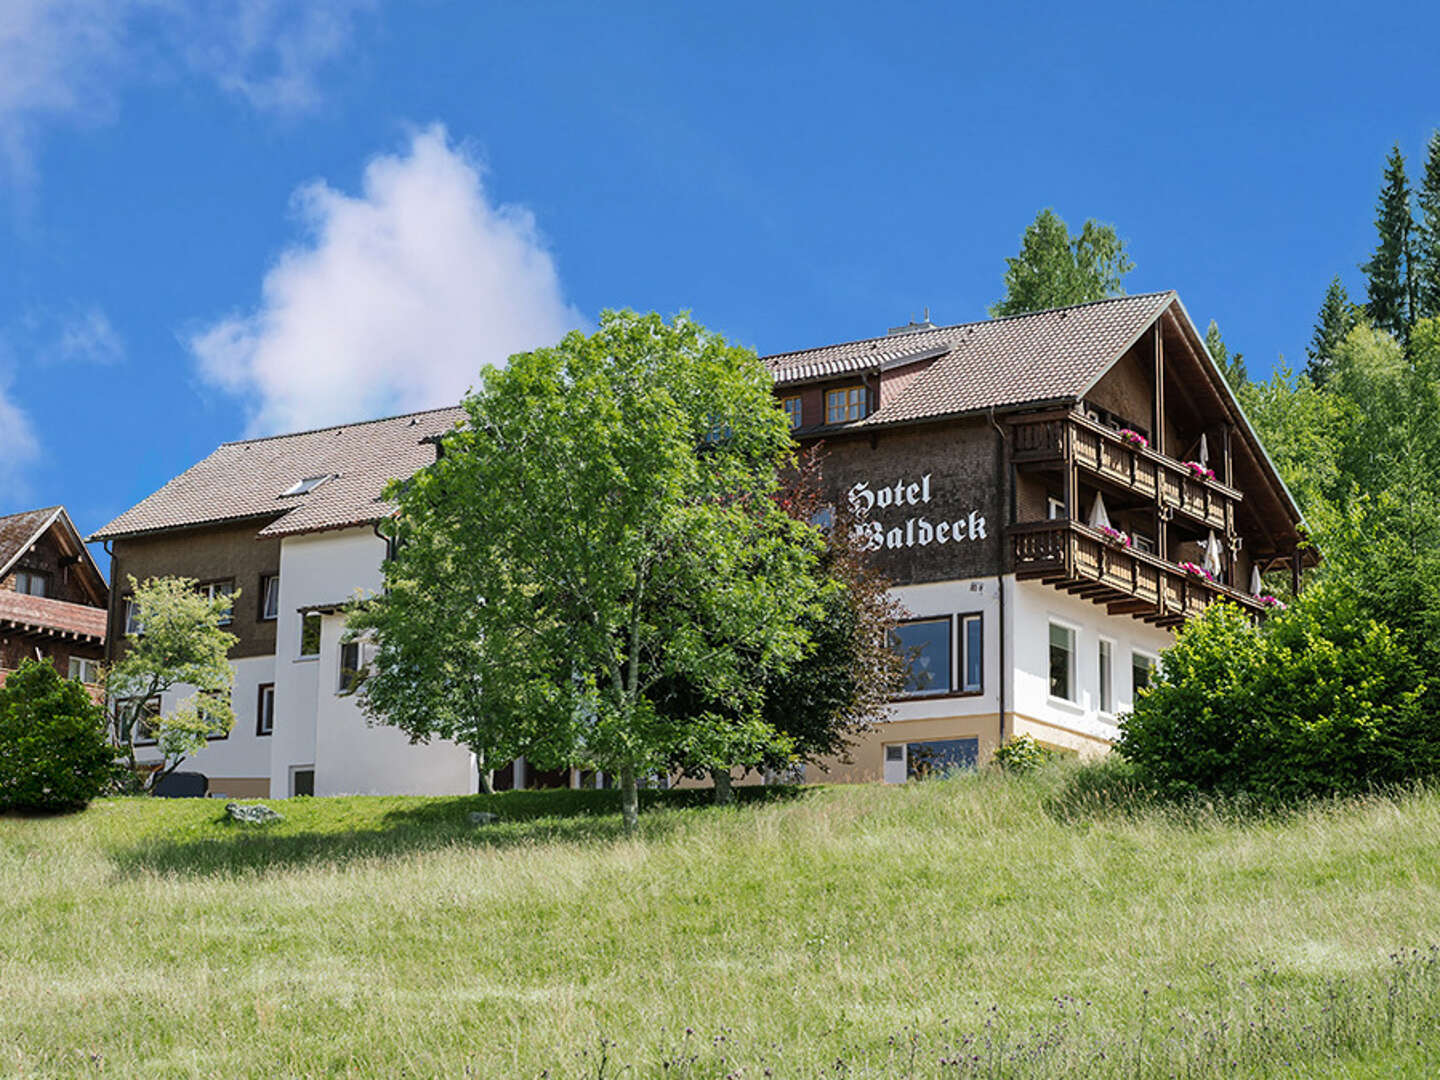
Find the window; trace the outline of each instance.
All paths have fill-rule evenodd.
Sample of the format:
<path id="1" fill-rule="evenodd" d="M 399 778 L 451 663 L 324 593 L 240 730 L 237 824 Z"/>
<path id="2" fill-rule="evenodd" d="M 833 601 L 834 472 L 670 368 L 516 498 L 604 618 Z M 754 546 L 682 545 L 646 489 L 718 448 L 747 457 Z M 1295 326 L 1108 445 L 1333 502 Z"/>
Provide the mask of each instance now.
<path id="1" fill-rule="evenodd" d="M 962 651 L 961 669 L 962 675 L 961 689 L 968 693 L 980 693 L 983 688 L 983 660 L 984 656 L 983 635 L 983 620 L 980 614 L 960 616 L 960 639 Z"/>
<path id="2" fill-rule="evenodd" d="M 40 597 L 46 597 L 49 593 L 48 585 L 49 574 L 33 571 L 19 570 L 14 575 L 15 589 L 18 593 Z"/>
<path id="3" fill-rule="evenodd" d="M 361 643 L 357 641 L 341 643 L 337 694 L 349 694 L 354 692 L 360 684 L 362 671 Z"/>
<path id="4" fill-rule="evenodd" d="M 268 736 L 273 733 L 274 725 L 274 683 L 266 683 L 259 685 L 258 690 L 256 730 L 257 736 Z"/>
<path id="5" fill-rule="evenodd" d="M 334 474 L 325 474 L 303 478 L 284 491 L 280 493 L 280 497 L 289 497 L 307 494 L 314 490 L 333 477 Z"/>
<path id="6" fill-rule="evenodd" d="M 161 700 L 158 696 L 146 700 L 141 708 L 139 717 L 135 723 L 134 741 L 138 745 L 154 745 L 156 741 L 154 730 L 147 720 L 159 716 L 161 712 Z M 127 719 L 139 698 L 121 698 L 116 701 L 115 706 L 117 716 L 124 715 Z"/>
<path id="7" fill-rule="evenodd" d="M 797 396 L 784 398 L 783 403 L 783 409 L 789 420 L 792 429 L 799 428 L 802 424 L 802 399 Z"/>
<path id="8" fill-rule="evenodd" d="M 865 415 L 865 400 L 866 394 L 864 386 L 854 386 L 826 392 L 826 423 L 833 424 L 862 419 Z"/>
<path id="9" fill-rule="evenodd" d="M 206 735 L 207 740 L 219 740 L 228 739 L 229 731 L 220 721 L 217 720 L 211 723 L 210 729 Z M 210 719 L 210 712 L 205 706 L 205 698 L 198 698 L 197 716 L 204 721 Z M 233 721 L 233 714 L 231 720 Z"/>
<path id="10" fill-rule="evenodd" d="M 1063 520 L 1067 519 L 1069 515 L 1065 501 L 1061 499 L 1050 496 L 1047 499 L 1047 518 L 1051 520 Z"/>
<path id="11" fill-rule="evenodd" d="M 303 657 L 319 656 L 322 619 L 320 612 L 309 612 L 302 615 L 302 622 L 299 654 Z"/>
<path id="12" fill-rule="evenodd" d="M 139 606 L 131 595 L 122 599 L 122 607 L 124 626 L 124 633 L 132 635 L 139 635 L 144 633 L 143 623 Z"/>
<path id="13" fill-rule="evenodd" d="M 1156 664 L 1156 660 L 1153 656 L 1135 651 L 1132 655 L 1132 685 L 1134 693 L 1138 698 L 1139 692 L 1149 687 Z"/>
<path id="14" fill-rule="evenodd" d="M 312 765 L 302 768 L 291 768 L 291 797 L 314 796 L 314 770 Z"/>
<path id="15" fill-rule="evenodd" d="M 68 678 L 87 684 L 93 684 L 99 682 L 100 661 L 93 659 L 74 657 L 70 657 L 68 664 Z"/>
<path id="16" fill-rule="evenodd" d="M 1101 638 L 1098 644 L 1099 686 L 1099 695 L 1098 708 L 1101 713 L 1110 714 L 1114 712 L 1112 662 L 1112 642 Z"/>
<path id="17" fill-rule="evenodd" d="M 198 585 L 197 591 L 211 601 L 220 597 L 228 597 L 233 595 L 235 591 L 234 579 L 226 579 L 217 581 L 205 582 Z M 219 625 L 229 625 L 233 620 L 233 610 L 227 609 L 219 619 Z"/>
<path id="18" fill-rule="evenodd" d="M 1072 702 L 1076 701 L 1074 656 L 1075 648 L 1075 632 L 1072 628 L 1052 622 L 1049 627 L 1049 693 L 1051 697 Z"/>
<path id="19" fill-rule="evenodd" d="M 1131 536 L 1134 549 L 1138 551 L 1153 554 L 1155 553 L 1155 543 L 1153 538 L 1145 534 L 1132 531 Z"/>
<path id="20" fill-rule="evenodd" d="M 945 618 L 902 623 L 892 631 L 892 644 L 906 658 L 909 669 L 904 694 L 909 695 L 921 695 L 945 693 L 951 689 L 951 619 Z"/>
<path id="21" fill-rule="evenodd" d="M 263 621 L 275 620 L 278 616 L 279 604 L 279 588 L 280 580 L 278 575 L 262 575 L 260 579 L 260 596 L 259 619 Z"/>
<path id="22" fill-rule="evenodd" d="M 906 743 L 907 779 L 921 780 L 940 777 L 950 773 L 975 767 L 978 754 L 978 739 L 964 739 Z"/>

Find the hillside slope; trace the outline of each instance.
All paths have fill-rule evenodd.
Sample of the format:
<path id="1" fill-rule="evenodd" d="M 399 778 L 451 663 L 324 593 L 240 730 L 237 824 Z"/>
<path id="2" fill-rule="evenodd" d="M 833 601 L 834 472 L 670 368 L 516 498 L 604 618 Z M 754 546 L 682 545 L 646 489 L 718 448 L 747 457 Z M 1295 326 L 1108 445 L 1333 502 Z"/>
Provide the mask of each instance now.
<path id="1" fill-rule="evenodd" d="M 641 838 L 622 839 L 606 793 L 517 793 L 486 799 L 341 799 L 277 802 L 287 820 L 262 828 L 226 825 L 218 802 L 114 800 L 67 819 L 0 819 L 0 1074 L 194 1076 L 665 1076 L 1434 1075 L 1440 1068 L 1440 852 L 1440 796 L 1430 793 L 1313 810 L 1286 820 L 1241 824 L 1159 813 L 1060 820 L 1045 808 L 1065 776 L 1017 780 L 989 774 L 911 786 L 819 789 L 735 809 L 659 808 L 644 814 Z M 501 824 L 472 828 L 468 811 L 496 808 Z"/>

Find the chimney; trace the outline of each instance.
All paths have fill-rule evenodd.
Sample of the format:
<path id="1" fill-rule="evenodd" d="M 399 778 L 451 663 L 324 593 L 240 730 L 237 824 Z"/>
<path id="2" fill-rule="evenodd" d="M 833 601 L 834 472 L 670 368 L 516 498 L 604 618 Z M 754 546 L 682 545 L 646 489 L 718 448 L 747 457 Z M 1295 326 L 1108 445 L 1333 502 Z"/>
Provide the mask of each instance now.
<path id="1" fill-rule="evenodd" d="M 887 336 L 892 336 L 931 330 L 935 329 L 935 325 L 930 321 L 929 310 L 927 306 L 920 322 L 911 321 L 902 326 L 888 328 Z"/>

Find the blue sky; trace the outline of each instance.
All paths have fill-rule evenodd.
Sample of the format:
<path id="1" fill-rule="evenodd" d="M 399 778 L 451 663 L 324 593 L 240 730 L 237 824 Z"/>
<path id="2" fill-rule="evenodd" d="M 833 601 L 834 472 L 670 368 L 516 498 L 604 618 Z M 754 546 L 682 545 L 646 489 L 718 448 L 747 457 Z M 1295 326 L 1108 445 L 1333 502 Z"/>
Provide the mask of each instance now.
<path id="1" fill-rule="evenodd" d="M 605 307 L 694 311 L 701 321 L 764 353 L 872 335 L 929 307 L 937 323 L 982 317 L 1025 225 L 1046 205 L 1076 226 L 1088 216 L 1117 225 L 1137 265 L 1127 289 L 1176 288 L 1201 328 L 1212 318 L 1260 376 L 1282 355 L 1302 363 L 1315 311 L 1335 272 L 1359 295 L 1384 154 L 1398 139 L 1417 174 L 1426 137 L 1440 122 L 1436 52 L 1440 10 L 1387 4 L 1385 19 L 1340 4 L 818 4 L 624 5 L 358 0 L 6 0 L 0 7 L 0 511 L 63 501 L 84 531 L 96 528 L 227 439 L 452 402 L 481 366 L 591 320 Z"/>

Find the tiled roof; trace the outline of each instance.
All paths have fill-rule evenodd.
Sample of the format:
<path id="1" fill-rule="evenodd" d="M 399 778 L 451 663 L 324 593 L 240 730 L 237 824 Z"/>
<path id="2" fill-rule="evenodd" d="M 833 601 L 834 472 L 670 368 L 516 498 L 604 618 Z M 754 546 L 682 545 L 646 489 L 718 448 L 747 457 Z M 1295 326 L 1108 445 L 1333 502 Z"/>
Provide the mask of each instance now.
<path id="1" fill-rule="evenodd" d="M 1176 298 L 1173 291 L 1128 296 L 1017 316 L 870 339 L 764 357 L 778 384 L 805 382 L 848 372 L 889 368 L 940 353 L 929 369 L 868 417 L 846 427 L 867 427 L 945 416 L 988 408 L 1081 397 L 1092 384 Z"/>
<path id="2" fill-rule="evenodd" d="M 12 627 L 25 632 L 51 633 L 93 639 L 97 642 L 103 642 L 106 632 L 107 608 L 77 604 L 45 597 L 35 596 L 0 590 L 0 627 Z"/>
<path id="3" fill-rule="evenodd" d="M 0 571 L 11 564 L 15 558 L 34 542 L 39 532 L 55 515 L 62 508 L 56 505 L 0 517 Z"/>
<path id="4" fill-rule="evenodd" d="M 274 520 L 256 525 L 260 536 L 275 537 L 365 524 L 386 517 L 393 508 L 379 498 L 389 479 L 407 477 L 434 459 L 434 449 L 423 440 L 453 428 L 467 416 L 460 407 L 454 407 L 280 436 L 223 444 L 213 453 L 92 535 L 93 541 L 190 526 L 267 518 Z M 324 475 L 332 477 L 307 494 L 287 497 L 280 494 L 304 478 Z"/>

